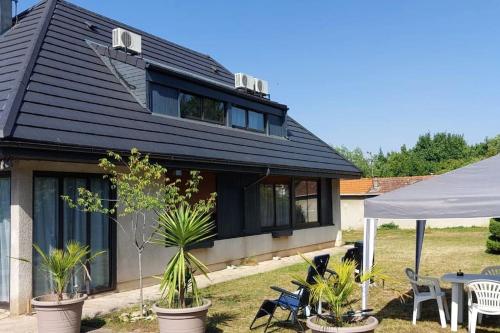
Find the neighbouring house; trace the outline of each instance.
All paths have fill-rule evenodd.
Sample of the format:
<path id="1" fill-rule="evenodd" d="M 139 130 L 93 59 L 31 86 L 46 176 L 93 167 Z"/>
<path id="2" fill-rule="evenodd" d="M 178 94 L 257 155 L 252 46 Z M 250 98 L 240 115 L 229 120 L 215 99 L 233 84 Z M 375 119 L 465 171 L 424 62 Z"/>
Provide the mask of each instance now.
<path id="1" fill-rule="evenodd" d="M 75 196 L 78 187 L 85 187 L 111 198 L 113 193 L 102 177 L 96 163 L 109 150 L 125 153 L 135 147 L 167 167 L 174 175 L 183 176 L 190 170 L 200 170 L 204 178 L 200 195 L 217 192 L 216 222 L 217 238 L 194 251 L 211 269 L 219 269 L 248 257 L 263 259 L 334 246 L 339 236 L 341 223 L 339 182 L 340 178 L 356 178 L 361 175 L 357 168 L 289 116 L 288 106 L 269 99 L 264 80 L 243 90 L 236 87 L 234 74 L 208 55 L 196 52 L 64 1 L 46 0 L 12 18 L 11 0 L 0 0 L 0 197 L 0 303 L 14 314 L 28 312 L 30 298 L 48 291 L 49 282 L 39 269 L 39 258 L 33 255 L 32 242 L 46 249 L 62 247 L 68 239 L 76 239 L 96 250 L 106 250 L 89 268 L 93 277 L 89 293 L 129 289 L 137 286 L 136 254 L 124 233 L 104 215 L 86 214 L 70 208 L 61 201 L 61 194 Z M 146 277 L 160 273 L 171 254 L 171 249 L 156 246 L 146 249 L 143 269 Z M 238 85 L 248 85 L 252 78 L 239 76 Z M 27 258 L 31 264 L 16 260 L 11 258 Z"/>
<path id="2" fill-rule="evenodd" d="M 385 193 L 419 182 L 433 176 L 413 176 L 411 177 L 364 178 L 356 179 L 342 179 L 340 182 L 341 206 L 341 219 L 342 223 L 341 230 L 358 229 L 363 229 L 364 225 L 363 221 L 364 217 L 364 200 Z M 429 219 L 426 226 L 438 228 L 458 226 L 487 226 L 490 220 L 486 218 L 471 218 L 467 219 Z M 412 221 L 393 219 L 379 219 L 378 225 L 390 223 L 394 223 L 398 225 L 402 228 L 415 228 L 415 223 Z"/>

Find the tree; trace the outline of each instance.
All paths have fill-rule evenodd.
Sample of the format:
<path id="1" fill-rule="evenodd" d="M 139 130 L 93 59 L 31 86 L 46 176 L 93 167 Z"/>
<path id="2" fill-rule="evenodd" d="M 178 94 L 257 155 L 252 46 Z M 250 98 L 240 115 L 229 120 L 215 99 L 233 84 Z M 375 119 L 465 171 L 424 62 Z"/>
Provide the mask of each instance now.
<path id="1" fill-rule="evenodd" d="M 384 154 L 380 149 L 378 154 L 364 153 L 360 148 L 356 148 L 352 151 L 344 146 L 336 148 L 340 153 L 359 168 L 365 177 L 379 177 L 410 176 L 436 174 L 441 174 L 494 155 L 500 154 L 500 134 L 493 138 L 487 138 L 481 143 L 474 145 L 468 145 L 463 135 L 441 132 L 433 135 L 429 133 L 424 134 L 419 137 L 414 147 L 409 148 L 404 145 L 397 151 L 391 152 Z"/>
<path id="2" fill-rule="evenodd" d="M 112 189 L 116 191 L 116 199 L 112 200 L 102 198 L 99 193 L 94 193 L 84 188 L 79 188 L 77 200 L 73 200 L 68 196 L 63 196 L 63 200 L 72 208 L 79 209 L 86 212 L 107 214 L 129 238 L 130 242 L 137 252 L 138 260 L 140 299 L 141 315 L 144 311 L 142 257 L 145 247 L 152 242 L 157 231 L 158 223 L 155 212 L 172 209 L 182 202 L 189 200 L 192 194 L 197 192 L 199 183 L 202 178 L 197 171 L 191 171 L 190 176 L 182 191 L 180 187 L 180 179 L 171 181 L 167 175 L 167 169 L 156 163 L 151 162 L 148 155 L 142 155 L 135 147 L 126 159 L 114 152 L 108 152 L 108 157 L 100 160 L 99 165 L 103 171 L 105 179 L 109 180 Z M 132 233 L 127 232 L 126 226 L 127 222 Z"/>

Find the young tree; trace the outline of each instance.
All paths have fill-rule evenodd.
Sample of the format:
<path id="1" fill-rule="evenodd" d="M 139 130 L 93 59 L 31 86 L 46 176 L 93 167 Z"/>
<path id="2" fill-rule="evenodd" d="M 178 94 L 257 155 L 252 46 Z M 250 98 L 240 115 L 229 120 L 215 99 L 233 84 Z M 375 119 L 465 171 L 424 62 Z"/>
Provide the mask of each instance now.
<path id="1" fill-rule="evenodd" d="M 151 244 L 157 231 L 158 223 L 155 212 L 168 210 L 176 207 L 179 203 L 188 201 L 194 193 L 198 192 L 198 185 L 202 178 L 197 171 L 190 171 L 190 177 L 181 189 L 180 179 L 171 181 L 167 175 L 167 169 L 156 163 L 151 162 L 148 155 L 142 155 L 135 147 L 126 159 L 114 152 L 108 152 L 108 157 L 100 159 L 99 166 L 103 169 L 104 178 L 109 180 L 111 188 L 116 192 L 116 199 L 111 200 L 104 198 L 98 193 L 94 193 L 84 188 L 78 188 L 78 197 L 74 200 L 68 196 L 63 196 L 63 200 L 72 208 L 79 209 L 86 212 L 107 214 L 120 228 L 127 235 L 138 256 L 139 283 L 141 315 L 144 310 L 142 255 L 147 245 Z M 126 223 L 131 231 L 127 232 Z"/>

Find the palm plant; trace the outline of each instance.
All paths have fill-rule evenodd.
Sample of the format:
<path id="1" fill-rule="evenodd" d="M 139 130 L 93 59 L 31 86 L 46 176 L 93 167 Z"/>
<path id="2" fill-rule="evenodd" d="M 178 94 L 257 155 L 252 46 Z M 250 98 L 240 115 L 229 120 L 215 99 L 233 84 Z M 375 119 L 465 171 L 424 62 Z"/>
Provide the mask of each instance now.
<path id="1" fill-rule="evenodd" d="M 202 299 L 194 276 L 194 272 L 198 271 L 207 276 L 208 271 L 207 267 L 192 254 L 188 251 L 189 247 L 193 245 L 213 237 L 212 233 L 214 226 L 211 220 L 211 213 L 213 206 L 213 199 L 206 201 L 201 201 L 193 206 L 186 201 L 184 201 L 172 208 L 167 208 L 158 213 L 158 228 L 154 242 L 163 246 L 176 247 L 177 250 L 175 254 L 169 261 L 160 280 L 160 289 L 162 293 L 162 305 L 171 308 L 184 308 L 188 306 L 198 306 L 202 304 Z"/>
<path id="2" fill-rule="evenodd" d="M 53 291 L 57 296 L 57 300 L 59 301 L 63 300 L 63 295 L 67 288 L 71 278 L 81 271 L 83 271 L 86 277 L 91 280 L 89 272 L 86 266 L 87 263 L 93 260 L 105 251 L 98 252 L 90 256 L 90 250 L 88 246 L 84 246 L 75 241 L 69 241 L 66 245 L 65 249 L 53 249 L 46 253 L 37 245 L 33 244 L 35 251 L 40 255 L 41 261 L 41 269 L 47 273 L 54 284 Z"/>
<path id="3" fill-rule="evenodd" d="M 356 292 L 357 284 L 354 277 L 356 268 L 356 262 L 351 260 L 347 260 L 342 262 L 337 262 L 332 265 L 332 270 L 337 273 L 328 278 L 323 277 L 318 274 L 315 278 L 315 283 L 309 284 L 304 279 L 300 279 L 300 283 L 304 285 L 309 289 L 312 302 L 322 302 L 327 304 L 328 311 L 327 315 L 320 315 L 320 318 L 324 320 L 328 326 L 342 327 L 353 317 L 348 315 L 348 311 L 352 313 L 352 306 L 356 301 L 353 297 L 353 293 Z M 380 275 L 374 267 L 373 269 L 360 275 L 360 282 L 362 283 L 374 278 L 375 276 L 380 277 Z M 303 258 L 313 267 L 307 258 Z"/>

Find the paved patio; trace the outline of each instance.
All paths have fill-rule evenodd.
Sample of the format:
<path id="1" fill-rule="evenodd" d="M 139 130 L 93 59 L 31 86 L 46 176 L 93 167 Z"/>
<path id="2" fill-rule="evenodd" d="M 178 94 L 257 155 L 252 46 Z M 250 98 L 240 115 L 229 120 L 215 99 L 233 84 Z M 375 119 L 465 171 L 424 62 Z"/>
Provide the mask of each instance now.
<path id="1" fill-rule="evenodd" d="M 253 266 L 237 266 L 209 273 L 209 279 L 202 277 L 198 277 L 198 283 L 201 288 L 206 287 L 210 285 L 270 271 L 272 270 L 302 262 L 302 257 L 295 255 L 274 260 L 263 261 Z M 138 303 L 139 295 L 139 290 L 133 290 L 119 293 L 111 293 L 90 299 L 85 302 L 83 310 L 83 318 L 91 318 L 100 315 L 106 314 Z M 37 332 L 36 327 L 36 317 L 33 315 L 24 315 L 24 316 L 4 318 L 0 320 L 0 332 L 25 333 L 30 333 Z M 305 256 L 311 258 L 316 255 L 326 253 L 344 253 L 349 246 L 343 246 L 305 253 Z M 158 298 L 159 294 L 158 285 L 144 288 L 144 298 L 147 300 L 153 300 Z M 82 330 L 86 332 L 103 333 L 111 331 L 99 329 L 101 330 Z"/>

